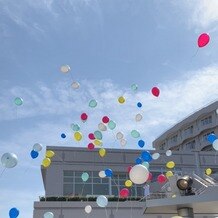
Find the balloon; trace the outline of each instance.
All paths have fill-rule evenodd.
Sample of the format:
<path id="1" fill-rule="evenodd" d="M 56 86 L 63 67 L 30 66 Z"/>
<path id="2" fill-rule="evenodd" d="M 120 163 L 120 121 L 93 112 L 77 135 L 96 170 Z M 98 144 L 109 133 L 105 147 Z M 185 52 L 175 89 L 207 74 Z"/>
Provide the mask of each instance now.
<path id="1" fill-rule="evenodd" d="M 134 138 L 136 138 L 140 137 L 140 133 L 136 130 L 132 130 L 131 132 L 131 136 Z"/>
<path id="2" fill-rule="evenodd" d="M 80 130 L 80 126 L 77 124 L 71 124 L 71 127 L 73 131 L 79 131 Z"/>
<path id="3" fill-rule="evenodd" d="M 11 208 L 9 212 L 9 217 L 12 218 L 17 218 L 19 215 L 19 210 L 16 208 Z"/>
<path id="4" fill-rule="evenodd" d="M 80 141 L 82 138 L 82 133 L 77 131 L 77 132 L 74 133 L 74 138 L 76 141 Z"/>
<path id="5" fill-rule="evenodd" d="M 157 178 L 158 183 L 162 183 L 166 182 L 167 178 L 164 176 L 166 175 L 160 174 Z"/>
<path id="6" fill-rule="evenodd" d="M 108 203 L 108 200 L 105 196 L 101 195 L 99 197 L 98 195 L 96 202 L 99 207 L 106 207 Z"/>
<path id="7" fill-rule="evenodd" d="M 212 174 L 212 169 L 211 168 L 207 168 L 205 171 L 206 175 L 208 175 L 208 176 Z"/>
<path id="8" fill-rule="evenodd" d="M 207 139 L 211 144 L 217 139 L 216 135 L 212 133 L 213 134 L 208 135 Z"/>
<path id="9" fill-rule="evenodd" d="M 173 161 L 169 161 L 168 163 L 167 161 L 166 167 L 170 169 L 174 168 L 175 167 L 175 163 Z"/>
<path id="10" fill-rule="evenodd" d="M 106 176 L 105 171 L 100 171 L 99 174 L 100 179 L 101 178 L 105 178 Z"/>
<path id="11" fill-rule="evenodd" d="M 112 170 L 108 168 L 108 169 L 105 170 L 105 175 L 108 177 L 112 177 L 113 175 L 113 171 Z"/>
<path id="12" fill-rule="evenodd" d="M 71 85 L 73 89 L 79 89 L 80 88 L 80 84 L 79 83 L 75 81 L 75 83 L 74 81 Z"/>
<path id="13" fill-rule="evenodd" d="M 139 156 L 137 159 L 136 157 L 135 163 L 138 164 L 142 164 L 142 160 Z"/>
<path id="14" fill-rule="evenodd" d="M 121 104 L 125 103 L 125 98 L 122 96 L 121 95 L 118 99 L 118 102 Z"/>
<path id="15" fill-rule="evenodd" d="M 84 122 L 88 119 L 88 115 L 86 113 L 82 113 L 81 116 L 80 116 L 82 121 Z"/>
<path id="16" fill-rule="evenodd" d="M 125 183 L 126 188 L 127 187 L 131 187 L 133 185 L 131 180 L 126 180 Z"/>
<path id="17" fill-rule="evenodd" d="M 128 174 L 132 168 L 132 166 L 128 166 L 127 170 Z"/>
<path id="18" fill-rule="evenodd" d="M 140 102 L 138 102 L 137 105 L 137 107 L 141 108 L 142 107 L 142 103 Z"/>
<path id="19" fill-rule="evenodd" d="M 157 87 L 153 87 L 151 91 L 154 96 L 157 97 L 159 96 L 160 92 L 159 88 Z"/>
<path id="20" fill-rule="evenodd" d="M 68 65 L 63 65 L 62 67 L 61 65 L 60 71 L 63 73 L 68 73 L 70 70 L 70 66 Z"/>
<path id="21" fill-rule="evenodd" d="M 173 172 L 171 171 L 167 171 L 166 174 L 167 179 L 168 178 L 173 176 Z"/>
<path id="22" fill-rule="evenodd" d="M 149 151 L 143 151 L 141 154 L 142 159 L 147 162 L 150 162 L 152 159 L 152 157 Z"/>
<path id="23" fill-rule="evenodd" d="M 135 119 L 136 122 L 138 122 L 142 120 L 143 118 L 144 117 L 140 114 L 136 114 Z"/>
<path id="24" fill-rule="evenodd" d="M 32 158 L 33 159 L 37 158 L 39 154 L 37 151 L 32 150 L 30 154 Z"/>
<path id="25" fill-rule="evenodd" d="M 218 150 L 218 139 L 217 139 L 213 141 L 212 145 L 215 150 Z"/>
<path id="26" fill-rule="evenodd" d="M 107 130 L 107 126 L 105 124 L 101 123 L 98 124 L 98 129 L 101 131 L 106 131 Z"/>
<path id="27" fill-rule="evenodd" d="M 100 148 L 102 149 L 99 149 L 99 154 L 102 158 L 103 157 L 106 155 L 106 150 L 104 148 Z"/>
<path id="28" fill-rule="evenodd" d="M 124 188 L 120 190 L 120 194 L 119 192 L 120 197 L 127 198 L 129 195 L 129 190 L 126 188 Z"/>
<path id="29" fill-rule="evenodd" d="M 167 150 L 166 152 L 166 156 L 171 156 L 172 155 L 172 151 L 171 150 Z"/>
<path id="30" fill-rule="evenodd" d="M 116 135 L 117 140 L 119 140 L 123 138 L 124 136 L 122 132 L 118 132 Z"/>
<path id="31" fill-rule="evenodd" d="M 88 204 L 85 208 L 85 211 L 87 214 L 91 213 L 92 209 L 93 208 L 89 205 Z"/>
<path id="32" fill-rule="evenodd" d="M 44 166 L 46 168 L 50 166 L 51 162 L 50 158 L 44 158 L 42 162 L 42 166 Z"/>
<path id="33" fill-rule="evenodd" d="M 95 138 L 95 137 L 93 133 L 89 133 L 88 138 L 92 140 L 96 139 Z"/>
<path id="34" fill-rule="evenodd" d="M 210 37 L 207 33 L 203 33 L 199 36 L 198 41 L 198 47 L 200 47 L 200 48 L 205 46 L 209 43 L 210 39 Z"/>
<path id="35" fill-rule="evenodd" d="M 137 91 L 138 87 L 138 85 L 136 84 L 132 84 L 131 87 L 132 91 L 135 91 L 133 92 Z"/>
<path id="36" fill-rule="evenodd" d="M 37 143 L 33 145 L 33 150 L 38 152 L 42 150 L 42 145 L 38 143 Z"/>
<path id="37" fill-rule="evenodd" d="M 150 165 L 148 162 L 144 161 L 143 163 L 142 161 L 142 165 L 146 167 L 148 170 Z"/>
<path id="38" fill-rule="evenodd" d="M 89 143 L 88 146 L 87 146 L 89 150 L 93 150 L 95 146 L 93 143 Z"/>
<path id="39" fill-rule="evenodd" d="M 12 168 L 16 166 L 18 162 L 18 160 L 16 154 L 12 153 L 4 153 L 1 158 L 1 161 L 2 165 L 6 168 Z"/>
<path id="40" fill-rule="evenodd" d="M 48 158 L 52 158 L 55 154 L 55 152 L 51 150 L 47 150 L 46 153 L 46 157 Z"/>
<path id="41" fill-rule="evenodd" d="M 146 181 L 151 181 L 153 176 L 151 172 L 149 172 L 148 180 Z"/>
<path id="42" fill-rule="evenodd" d="M 97 130 L 94 132 L 94 134 L 95 138 L 99 140 L 102 140 L 102 136 L 103 138 L 101 131 Z"/>
<path id="43" fill-rule="evenodd" d="M 54 218 L 54 214 L 51 212 L 48 212 L 44 213 L 44 218 Z"/>
<path id="44" fill-rule="evenodd" d="M 81 177 L 84 183 L 85 182 L 89 179 L 89 174 L 87 172 L 83 172 L 81 176 Z"/>
<path id="45" fill-rule="evenodd" d="M 15 105 L 20 106 L 23 104 L 23 99 L 19 97 L 16 97 L 14 100 Z"/>
<path id="46" fill-rule="evenodd" d="M 121 141 L 120 142 L 121 146 L 125 146 L 127 144 L 127 140 L 123 138 L 119 140 Z"/>
<path id="47" fill-rule="evenodd" d="M 138 143 L 139 147 L 143 148 L 145 144 L 146 143 L 142 140 L 139 140 Z"/>
<path id="48" fill-rule="evenodd" d="M 66 138 L 66 134 L 62 133 L 61 136 L 61 138 Z"/>
<path id="49" fill-rule="evenodd" d="M 104 123 L 108 123 L 110 120 L 108 116 L 104 116 L 102 119 L 103 124 Z"/>
<path id="50" fill-rule="evenodd" d="M 102 145 L 102 141 L 97 139 L 95 139 L 93 143 L 95 144 L 93 145 L 100 146 Z"/>
<path id="51" fill-rule="evenodd" d="M 111 130 L 115 129 L 116 125 L 117 124 L 113 121 L 111 119 L 108 123 L 108 128 Z"/>
<path id="52" fill-rule="evenodd" d="M 97 106 L 97 101 L 94 99 L 93 99 L 89 101 L 89 107 L 94 108 Z"/>
<path id="53" fill-rule="evenodd" d="M 133 166 L 129 173 L 130 180 L 134 183 L 137 184 L 142 184 L 146 182 L 148 178 L 149 174 L 149 173 L 148 169 L 144 166 L 140 164 Z"/>
<path id="54" fill-rule="evenodd" d="M 155 153 L 153 154 L 152 155 L 152 159 L 157 160 L 160 156 L 160 154 L 159 153 Z"/>

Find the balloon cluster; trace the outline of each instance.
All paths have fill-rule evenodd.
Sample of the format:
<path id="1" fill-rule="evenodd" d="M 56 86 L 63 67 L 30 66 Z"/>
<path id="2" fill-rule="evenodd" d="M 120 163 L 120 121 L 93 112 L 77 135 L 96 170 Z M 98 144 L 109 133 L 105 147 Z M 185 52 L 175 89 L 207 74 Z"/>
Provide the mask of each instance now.
<path id="1" fill-rule="evenodd" d="M 51 150 L 47 150 L 45 156 L 45 158 L 43 160 L 41 165 L 45 168 L 48 168 L 51 164 L 51 159 L 55 154 L 55 152 Z"/>
<path id="2" fill-rule="evenodd" d="M 31 158 L 34 159 L 38 157 L 39 153 L 42 149 L 42 145 L 39 143 L 35 143 L 37 144 L 34 144 L 32 149 L 30 153 Z"/>

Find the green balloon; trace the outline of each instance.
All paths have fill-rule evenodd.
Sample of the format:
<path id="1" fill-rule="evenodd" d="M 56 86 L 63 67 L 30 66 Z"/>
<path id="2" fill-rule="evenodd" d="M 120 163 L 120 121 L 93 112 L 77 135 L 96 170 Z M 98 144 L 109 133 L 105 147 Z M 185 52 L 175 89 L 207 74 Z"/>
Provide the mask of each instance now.
<path id="1" fill-rule="evenodd" d="M 138 87 L 138 85 L 136 84 L 132 84 L 131 87 L 132 91 L 137 91 Z"/>
<path id="2" fill-rule="evenodd" d="M 80 130 L 80 126 L 77 124 L 71 124 L 71 127 L 73 131 L 79 131 Z"/>
<path id="3" fill-rule="evenodd" d="M 14 100 L 15 105 L 20 106 L 23 104 L 23 99 L 19 97 L 16 97 Z"/>
<path id="4" fill-rule="evenodd" d="M 148 170 L 149 168 L 149 163 L 147 162 L 143 162 L 142 165 L 146 167 Z"/>
<path id="5" fill-rule="evenodd" d="M 89 179 L 89 174 L 87 172 L 83 172 L 85 173 L 82 173 L 81 177 L 84 183 L 85 182 Z"/>
<path id="6" fill-rule="evenodd" d="M 102 135 L 101 131 L 97 130 L 94 132 L 94 134 L 95 138 L 99 140 L 102 140 Z"/>
<path id="7" fill-rule="evenodd" d="M 132 130 L 131 132 L 131 136 L 134 138 L 136 138 L 140 137 L 140 133 L 136 130 Z"/>
<path id="8" fill-rule="evenodd" d="M 113 121 L 111 119 L 108 123 L 108 128 L 111 130 L 115 129 L 116 125 L 117 124 Z"/>
<path id="9" fill-rule="evenodd" d="M 91 101 L 90 99 L 89 106 L 89 107 L 94 108 L 97 106 L 97 101 L 93 99 Z"/>

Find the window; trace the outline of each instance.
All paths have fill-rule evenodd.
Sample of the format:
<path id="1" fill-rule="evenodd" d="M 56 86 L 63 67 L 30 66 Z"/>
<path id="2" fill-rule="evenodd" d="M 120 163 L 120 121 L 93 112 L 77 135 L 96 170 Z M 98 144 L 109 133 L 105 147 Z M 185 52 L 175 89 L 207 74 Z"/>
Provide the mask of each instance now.
<path id="1" fill-rule="evenodd" d="M 169 144 L 172 144 L 178 141 L 177 140 L 178 135 L 174 135 L 174 136 L 170 138 L 169 142 L 171 143 Z"/>
<path id="2" fill-rule="evenodd" d="M 196 149 L 195 148 L 195 140 L 193 140 L 185 144 L 185 148 L 188 150 Z"/>
<path id="3" fill-rule="evenodd" d="M 212 116 L 209 116 L 201 120 L 201 124 L 202 126 L 212 123 Z"/>
<path id="4" fill-rule="evenodd" d="M 209 145 L 204 147 L 200 150 L 203 151 L 215 151 L 215 150 L 212 145 Z"/>
<path id="5" fill-rule="evenodd" d="M 193 126 L 189 126 L 188 128 L 184 129 L 184 136 L 188 136 L 193 133 Z"/>
<path id="6" fill-rule="evenodd" d="M 159 150 L 164 150 L 166 144 L 164 143 L 166 142 L 164 142 L 160 145 Z"/>

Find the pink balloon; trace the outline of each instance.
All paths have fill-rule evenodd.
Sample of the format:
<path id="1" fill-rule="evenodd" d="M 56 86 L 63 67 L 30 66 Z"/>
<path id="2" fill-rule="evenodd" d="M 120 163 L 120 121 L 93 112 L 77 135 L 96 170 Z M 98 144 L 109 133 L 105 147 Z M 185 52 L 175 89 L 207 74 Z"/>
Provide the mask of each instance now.
<path id="1" fill-rule="evenodd" d="M 81 115 L 81 119 L 82 121 L 86 121 L 88 119 L 88 115 L 86 113 L 82 113 Z"/>
<path id="2" fill-rule="evenodd" d="M 157 178 L 158 183 L 163 183 L 167 181 L 167 179 L 164 174 L 160 174 Z"/>
<path id="3" fill-rule="evenodd" d="M 199 36 L 198 41 L 198 47 L 202 47 L 206 46 L 209 42 L 210 41 L 210 37 L 207 33 L 203 33 Z"/>
<path id="4" fill-rule="evenodd" d="M 149 172 L 149 176 L 147 181 L 151 181 L 153 176 L 151 172 Z"/>
<path id="5" fill-rule="evenodd" d="M 132 166 L 128 166 L 127 170 L 128 174 L 132 168 Z"/>
<path id="6" fill-rule="evenodd" d="M 122 188 L 124 189 L 121 189 L 119 194 L 121 198 L 122 197 L 125 198 L 129 196 L 129 190 L 126 188 Z"/>
<path id="7" fill-rule="evenodd" d="M 88 139 L 94 140 L 95 138 L 94 134 L 93 133 L 89 133 L 88 137 L 90 138 Z"/>
<path id="8" fill-rule="evenodd" d="M 157 97 L 159 96 L 160 92 L 159 88 L 157 87 L 153 87 L 151 91 L 154 96 Z"/>
<path id="9" fill-rule="evenodd" d="M 104 123 L 108 123 L 109 121 L 109 117 L 108 116 L 104 116 L 102 119 L 103 124 Z"/>
<path id="10" fill-rule="evenodd" d="M 89 150 L 93 150 L 95 146 L 93 143 L 89 143 L 87 147 Z"/>

